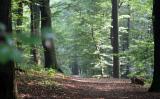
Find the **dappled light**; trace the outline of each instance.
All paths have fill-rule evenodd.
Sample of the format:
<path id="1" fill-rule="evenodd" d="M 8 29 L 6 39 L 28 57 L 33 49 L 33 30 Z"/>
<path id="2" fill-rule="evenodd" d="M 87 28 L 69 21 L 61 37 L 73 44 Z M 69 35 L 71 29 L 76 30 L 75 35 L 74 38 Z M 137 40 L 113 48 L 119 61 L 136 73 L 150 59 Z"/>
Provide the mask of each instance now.
<path id="1" fill-rule="evenodd" d="M 160 63 L 159 61 L 160 57 L 160 20 L 160 0 L 82 0 L 0 0 L 0 99 L 160 99 Z"/>
<path id="2" fill-rule="evenodd" d="M 102 79 L 90 78 L 86 78 L 66 77 L 64 78 L 57 76 L 50 78 L 47 80 L 45 81 L 53 81 L 55 82 L 50 85 L 45 84 L 45 86 L 44 86 L 40 84 L 36 84 L 37 81 L 39 82 L 41 82 L 46 78 L 36 76 L 36 77 L 32 75 L 32 76 L 21 75 L 20 79 L 19 80 L 20 82 L 24 80 L 28 82 L 28 83 L 25 84 L 24 82 L 18 84 L 19 86 L 18 88 L 20 93 L 19 96 L 20 97 L 33 98 L 37 99 L 35 98 L 41 99 L 46 98 L 53 99 L 51 98 L 64 99 L 68 98 L 77 99 L 94 99 L 92 98 L 101 99 L 126 99 L 158 99 L 160 96 L 160 94 L 156 93 L 149 93 L 147 92 L 148 88 L 146 88 L 140 85 L 134 84 L 132 84 L 130 80 L 126 79 Z M 30 85 L 31 80 L 34 84 L 35 82 L 35 85 Z M 35 81 L 32 79 L 37 79 Z M 28 80 L 25 78 L 29 78 Z M 42 80 L 38 80 L 40 81 L 37 80 L 40 79 Z"/>

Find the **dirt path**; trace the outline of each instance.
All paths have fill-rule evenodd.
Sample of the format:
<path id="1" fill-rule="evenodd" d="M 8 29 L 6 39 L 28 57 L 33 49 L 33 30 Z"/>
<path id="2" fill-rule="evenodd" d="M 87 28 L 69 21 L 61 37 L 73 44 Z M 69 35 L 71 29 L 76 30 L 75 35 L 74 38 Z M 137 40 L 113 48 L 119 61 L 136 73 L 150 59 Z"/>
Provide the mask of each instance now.
<path id="1" fill-rule="evenodd" d="M 61 77 L 57 77 L 51 80 L 57 81 L 55 85 L 45 86 L 41 86 L 37 84 L 34 83 L 32 78 L 32 84 L 27 82 L 25 85 L 23 81 L 22 83 L 18 85 L 19 87 L 19 92 L 21 96 L 24 99 L 160 99 L 160 94 L 158 93 L 149 93 L 147 92 L 147 88 L 145 88 L 139 85 L 135 85 L 130 83 L 130 80 L 126 79 L 120 79 L 122 80 L 116 79 L 100 79 L 90 78 L 70 77 L 65 78 Z M 25 79 L 24 76 L 23 79 Z M 35 79 L 37 79 L 36 76 Z"/>

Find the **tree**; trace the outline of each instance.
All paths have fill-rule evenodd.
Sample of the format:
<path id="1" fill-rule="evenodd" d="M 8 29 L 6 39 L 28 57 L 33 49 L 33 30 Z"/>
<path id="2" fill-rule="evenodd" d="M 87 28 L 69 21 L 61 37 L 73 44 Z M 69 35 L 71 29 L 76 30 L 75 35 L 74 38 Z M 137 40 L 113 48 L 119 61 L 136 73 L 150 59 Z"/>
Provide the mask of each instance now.
<path id="1" fill-rule="evenodd" d="M 154 44 L 155 42 L 154 49 L 154 68 L 153 79 L 152 84 L 149 90 L 151 92 L 160 92 L 160 61 L 159 63 L 160 55 L 160 51 L 159 53 L 160 45 L 160 13 L 159 15 L 160 11 L 160 7 L 159 5 L 160 1 L 158 0 L 153 0 L 153 24 L 154 40 Z"/>
<path id="2" fill-rule="evenodd" d="M 5 99 L 16 99 L 15 88 L 15 79 L 14 64 L 13 60 L 8 60 L 8 61 L 4 63 L 0 62 L 0 98 Z M 6 29 L 7 30 L 5 30 L 1 28 L 0 35 L 1 33 L 0 37 L 0 41 L 1 45 L 6 43 L 6 40 L 4 36 L 7 34 L 5 33 L 10 33 L 12 32 L 12 28 L 11 13 L 10 14 L 11 10 L 11 0 L 0 0 L 0 23 L 4 25 L 5 25 Z"/>
<path id="3" fill-rule="evenodd" d="M 112 39 L 111 43 L 112 41 L 113 51 L 113 77 L 118 78 L 120 77 L 120 73 L 119 60 L 119 55 L 118 57 L 119 51 L 119 44 L 118 29 L 118 1 L 116 0 L 112 0 L 112 28 L 111 33 L 112 31 L 111 36 L 112 34 L 111 41 Z"/>
<path id="4" fill-rule="evenodd" d="M 38 0 L 34 1 L 36 0 L 32 0 L 31 7 L 30 5 L 31 15 L 31 36 L 34 37 L 39 37 L 40 35 L 40 6 L 37 4 L 39 3 Z M 32 48 L 31 51 L 32 57 L 34 64 L 39 65 L 40 63 L 40 57 L 37 45 L 36 44 L 32 44 Z"/>
<path id="5" fill-rule="evenodd" d="M 131 25 L 131 21 L 129 16 L 127 23 L 127 29 L 128 27 L 127 32 L 128 32 L 125 36 L 125 40 L 126 44 L 125 42 L 126 47 L 125 45 L 125 50 L 129 50 L 129 36 Z M 129 63 L 125 64 L 127 65 L 126 68 L 126 77 L 128 75 L 130 71 L 130 67 Z M 128 3 L 128 15 L 131 16 L 130 9 L 130 5 Z"/>
<path id="6" fill-rule="evenodd" d="M 17 10 L 16 13 L 17 18 L 16 23 L 17 27 L 16 25 L 16 32 L 19 36 L 20 33 L 22 33 L 22 28 L 21 27 L 23 24 L 23 1 L 18 1 L 17 4 L 18 8 L 15 10 Z M 17 41 L 17 46 L 20 50 L 22 45 L 20 41 Z"/>
<path id="7" fill-rule="evenodd" d="M 44 50 L 44 51 L 45 67 L 48 68 L 53 68 L 61 72 L 62 72 L 58 66 L 56 56 L 56 54 L 54 42 L 54 38 L 52 34 L 52 26 L 51 15 L 50 4 L 50 0 L 43 0 L 42 2 L 41 0 L 41 5 L 42 3 L 40 10 L 41 8 L 41 25 L 42 39 L 42 43 Z"/>
<path id="8" fill-rule="evenodd" d="M 126 31 L 127 29 L 127 31 L 122 34 L 122 51 L 124 52 L 129 51 L 129 36 L 131 28 L 131 20 L 130 19 L 131 15 L 130 6 L 128 2 L 127 8 L 128 12 L 127 25 L 126 23 L 127 27 Z M 126 69 L 124 70 L 126 70 L 124 75 L 120 75 L 126 77 L 127 77 L 130 72 L 130 67 L 129 58 L 127 58 L 126 61 L 127 61 L 124 66 L 125 66 Z M 124 68 L 122 65 L 121 68 Z"/>

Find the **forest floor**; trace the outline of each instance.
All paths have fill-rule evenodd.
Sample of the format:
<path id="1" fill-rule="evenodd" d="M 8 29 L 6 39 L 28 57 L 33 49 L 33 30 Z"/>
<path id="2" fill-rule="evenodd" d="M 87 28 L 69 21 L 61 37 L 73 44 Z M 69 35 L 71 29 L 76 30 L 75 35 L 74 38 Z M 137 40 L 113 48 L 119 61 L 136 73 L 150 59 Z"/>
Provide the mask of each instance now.
<path id="1" fill-rule="evenodd" d="M 151 93 L 147 92 L 148 89 L 139 85 L 131 84 L 130 80 L 128 79 L 122 79 L 104 78 L 99 79 L 95 78 L 82 78 L 77 76 L 67 77 L 60 74 L 58 74 L 54 76 L 49 76 L 42 74 L 37 73 L 33 73 L 29 74 L 22 73 L 17 75 L 17 77 L 18 95 L 20 99 L 160 99 L 160 93 Z"/>

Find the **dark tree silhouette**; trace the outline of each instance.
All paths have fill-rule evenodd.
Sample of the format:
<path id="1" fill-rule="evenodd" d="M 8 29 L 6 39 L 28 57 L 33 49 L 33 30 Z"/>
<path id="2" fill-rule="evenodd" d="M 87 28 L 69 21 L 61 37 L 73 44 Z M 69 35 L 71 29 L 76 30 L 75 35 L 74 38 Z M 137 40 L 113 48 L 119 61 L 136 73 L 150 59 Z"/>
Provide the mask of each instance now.
<path id="1" fill-rule="evenodd" d="M 42 39 L 42 43 L 44 50 L 44 51 L 45 67 L 48 68 L 53 68 L 60 72 L 62 72 L 62 71 L 58 66 L 56 57 L 56 53 L 55 49 L 54 40 L 52 34 L 52 26 L 51 15 L 50 4 L 50 0 L 42 0 L 41 3 L 41 25 Z"/>
<path id="2" fill-rule="evenodd" d="M 35 3 L 39 3 L 39 0 L 32 0 L 31 7 L 30 5 L 31 15 L 31 36 L 34 37 L 39 37 L 40 35 L 40 6 Z M 40 57 L 37 45 L 33 44 L 32 46 L 31 53 L 33 57 L 32 58 L 32 59 L 34 63 L 34 64 L 39 65 L 40 63 Z"/>
<path id="3" fill-rule="evenodd" d="M 16 32 L 18 34 L 22 33 L 22 28 L 20 28 L 23 24 L 23 2 L 21 1 L 20 0 L 17 4 L 18 7 L 16 13 L 17 17 L 16 24 L 17 25 Z M 17 40 L 17 46 L 21 51 L 22 47 L 21 49 L 22 45 L 21 42 Z"/>
<path id="4" fill-rule="evenodd" d="M 154 71 L 152 84 L 149 90 L 151 92 L 160 92 L 160 61 L 159 63 L 160 57 L 160 8 L 159 3 L 160 5 L 160 0 L 153 0 L 153 24 L 154 40 L 155 45 L 154 48 Z"/>
<path id="5" fill-rule="evenodd" d="M 113 28 L 111 30 L 111 40 L 113 48 L 113 55 L 114 53 L 113 58 L 113 77 L 118 78 L 120 77 L 120 73 L 118 72 L 120 72 L 119 61 L 119 55 L 118 57 L 119 49 L 119 42 L 118 38 L 119 40 L 118 33 L 118 1 L 116 0 L 112 0 L 112 24 Z"/>
<path id="6" fill-rule="evenodd" d="M 45 65 L 46 68 L 56 68 L 57 66 L 57 62 L 56 57 L 55 48 L 53 40 L 53 37 L 49 37 L 49 35 L 52 36 L 50 35 L 52 32 L 52 28 L 51 17 L 51 13 L 50 6 L 49 4 L 50 0 L 44 0 L 40 3 L 42 3 L 41 10 L 41 20 L 42 36 L 42 42 L 44 49 Z"/>
<path id="7" fill-rule="evenodd" d="M 9 60 L 5 63 L 0 63 L 0 98 L 3 99 L 16 99 L 15 88 L 15 83 L 14 79 L 15 81 L 14 63 L 14 62 L 10 60 L 9 62 Z M 6 33 L 11 33 L 12 31 L 11 12 L 10 14 L 11 8 L 11 0 L 0 0 L 0 23 L 4 25 L 5 25 L 6 29 L 2 28 L 1 27 L 0 34 L 0 44 L 2 44 L 6 43 L 5 38 Z"/>

